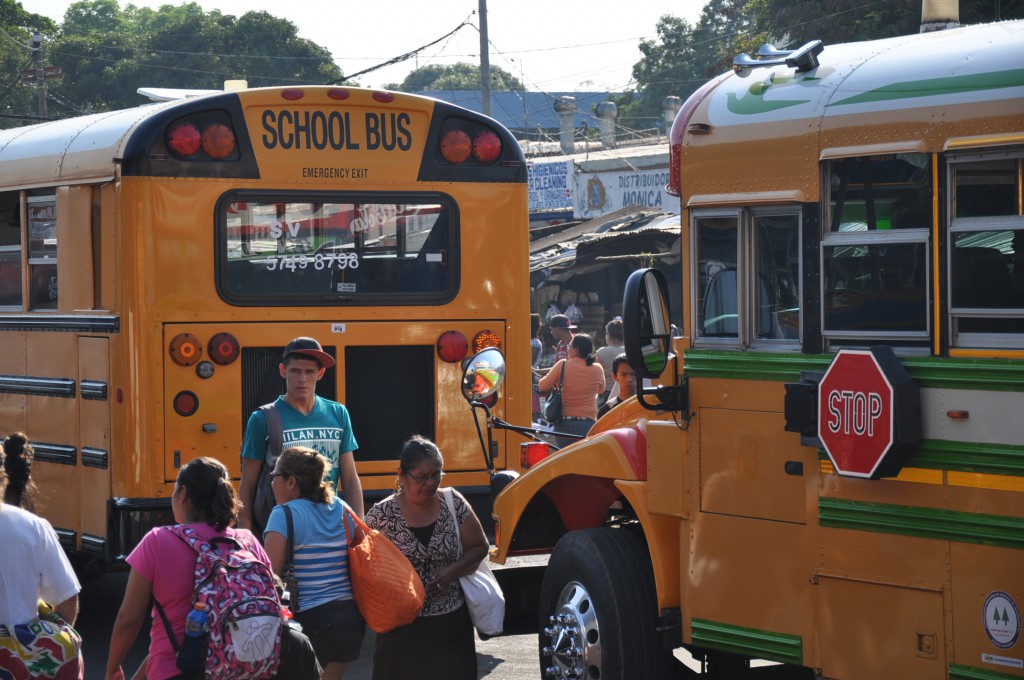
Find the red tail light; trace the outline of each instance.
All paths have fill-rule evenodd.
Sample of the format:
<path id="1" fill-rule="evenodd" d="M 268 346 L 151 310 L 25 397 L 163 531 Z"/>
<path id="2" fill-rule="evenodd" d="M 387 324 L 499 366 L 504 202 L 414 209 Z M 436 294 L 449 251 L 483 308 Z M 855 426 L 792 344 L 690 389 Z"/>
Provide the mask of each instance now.
<path id="1" fill-rule="evenodd" d="M 469 343 L 464 335 L 457 331 L 447 331 L 440 336 L 437 342 L 437 350 L 439 358 L 446 363 L 457 363 L 467 356 Z"/>
<path id="2" fill-rule="evenodd" d="M 173 400 L 173 407 L 176 413 L 181 416 L 186 417 L 193 415 L 198 409 L 199 403 L 198 398 L 193 392 L 185 390 L 176 394 Z"/>
<path id="3" fill-rule="evenodd" d="M 482 132 L 475 137 L 473 144 L 473 155 L 480 163 L 489 164 L 495 161 L 501 156 L 502 148 L 501 142 L 498 136 L 494 132 Z"/>
<path id="4" fill-rule="evenodd" d="M 201 141 L 201 136 L 197 128 L 193 125 L 186 123 L 175 125 L 168 133 L 167 145 L 175 155 L 184 158 L 191 156 L 199 150 Z"/>
<path id="5" fill-rule="evenodd" d="M 240 348 L 238 340 L 232 335 L 228 333 L 218 333 L 211 338 L 208 344 L 208 350 L 211 360 L 220 365 L 228 365 L 234 362 L 238 357 L 240 353 Z"/>

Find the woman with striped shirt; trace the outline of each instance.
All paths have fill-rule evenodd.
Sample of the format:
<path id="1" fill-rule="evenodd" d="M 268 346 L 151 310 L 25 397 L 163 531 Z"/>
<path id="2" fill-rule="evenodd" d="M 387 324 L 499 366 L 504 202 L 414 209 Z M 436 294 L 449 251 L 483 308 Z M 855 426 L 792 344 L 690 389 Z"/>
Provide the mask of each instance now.
<path id="1" fill-rule="evenodd" d="M 354 601 L 348 567 L 349 526 L 355 526 L 344 514 L 353 511 L 343 500 L 335 496 L 329 481 L 325 481 L 326 459 L 315 451 L 305 447 L 293 447 L 282 452 L 272 473 L 272 487 L 277 503 L 269 517 L 263 540 L 274 572 L 281 575 L 286 567 L 288 528 L 284 507 L 291 509 L 294 533 L 294 564 L 299 593 L 298 601 L 291 603 L 295 617 L 302 625 L 324 670 L 323 680 L 336 680 L 342 678 L 347 665 L 357 657 L 365 634 L 365 624 Z"/>

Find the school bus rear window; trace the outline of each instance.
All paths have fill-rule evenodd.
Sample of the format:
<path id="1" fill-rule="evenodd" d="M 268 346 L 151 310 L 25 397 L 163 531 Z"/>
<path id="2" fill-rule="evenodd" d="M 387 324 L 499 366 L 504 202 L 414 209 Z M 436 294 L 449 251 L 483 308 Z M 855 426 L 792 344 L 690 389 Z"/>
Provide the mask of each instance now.
<path id="1" fill-rule="evenodd" d="M 277 304 L 287 300 L 302 304 L 382 304 L 390 300 L 397 304 L 436 304 L 452 299 L 457 284 L 455 248 L 456 212 L 450 200 L 440 195 L 388 197 L 318 197 L 314 199 L 254 200 L 231 197 L 221 202 L 220 212 L 218 285 L 224 300 L 240 305 Z"/>

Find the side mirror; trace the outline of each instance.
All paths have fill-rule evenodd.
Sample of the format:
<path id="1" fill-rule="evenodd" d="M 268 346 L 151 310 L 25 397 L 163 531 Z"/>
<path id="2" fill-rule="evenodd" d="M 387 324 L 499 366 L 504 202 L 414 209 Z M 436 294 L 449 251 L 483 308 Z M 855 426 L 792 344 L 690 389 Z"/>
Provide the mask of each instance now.
<path id="1" fill-rule="evenodd" d="M 624 346 L 629 364 L 640 376 L 647 378 L 659 378 L 666 367 L 671 348 L 671 329 L 668 305 L 667 283 L 663 274 L 656 269 L 648 268 L 634 271 L 626 282 L 623 301 Z"/>
<path id="2" fill-rule="evenodd" d="M 465 367 L 462 380 L 462 394 L 470 403 L 484 400 L 497 392 L 505 376 L 506 367 L 503 355 L 500 350 L 493 348 L 487 348 L 479 352 L 470 359 Z"/>

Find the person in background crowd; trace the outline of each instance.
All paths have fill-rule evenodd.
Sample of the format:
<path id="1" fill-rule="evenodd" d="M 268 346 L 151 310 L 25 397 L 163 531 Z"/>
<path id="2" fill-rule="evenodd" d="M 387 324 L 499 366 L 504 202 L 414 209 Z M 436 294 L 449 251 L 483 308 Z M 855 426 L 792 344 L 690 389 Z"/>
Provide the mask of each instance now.
<path id="1" fill-rule="evenodd" d="M 7 486 L 3 496 L 4 503 L 20 507 L 31 512 L 35 511 L 36 486 L 31 478 L 31 467 L 33 460 L 34 452 L 25 434 L 20 432 L 16 432 L 7 437 L 3 444 L 5 459 L 3 466 L 7 477 Z"/>
<path id="2" fill-rule="evenodd" d="M 176 664 L 176 653 L 153 603 L 154 599 L 160 603 L 178 640 L 184 639 L 186 618 L 192 607 L 196 553 L 191 547 L 162 526 L 148 532 L 126 560 L 131 567 L 122 603 L 111 635 L 105 680 L 124 680 L 121 665 L 147 616 L 151 617 L 149 656 L 146 665 L 147 680 L 165 680 L 182 675 Z M 171 498 L 171 506 L 176 524 L 187 524 L 206 540 L 221 536 L 232 538 L 269 567 L 271 561 L 255 536 L 248 530 L 230 528 L 238 518 L 239 503 L 225 466 L 216 459 L 205 457 L 190 461 L 180 469 Z"/>
<path id="3" fill-rule="evenodd" d="M 443 476 L 443 457 L 435 443 L 415 435 L 405 443 L 401 451 L 396 493 L 374 505 L 366 514 L 366 525 L 382 532 L 409 558 L 425 586 L 426 596 L 422 612 L 413 623 L 377 636 L 374 657 L 373 680 L 476 680 L 478 676 L 473 626 L 458 577 L 472 573 L 486 556 L 488 543 L 479 519 L 461 494 L 451 490 L 456 517 L 452 517 L 447 504 L 437 491 Z M 462 554 L 458 553 L 456 530 L 461 538 Z"/>
<path id="4" fill-rule="evenodd" d="M 66 674 L 68 668 L 77 669 L 77 673 L 61 676 L 83 678 L 84 662 L 78 649 L 72 659 L 62 655 L 70 652 L 68 647 L 57 644 L 57 639 L 45 637 L 38 623 L 40 615 L 40 600 L 52 606 L 52 611 L 69 624 L 73 625 L 78 615 L 78 595 L 81 588 L 78 580 L 52 526 L 47 521 L 20 507 L 6 503 L 0 505 L 0 535 L 3 541 L 3 549 L 0 553 L 0 638 L 8 638 L 4 643 L 4 654 L 15 653 L 11 646 L 16 642 L 21 654 L 30 654 L 30 658 L 19 656 L 11 661 L 26 668 L 41 668 L 43 663 Z M 0 448 L 0 494 L 6 495 L 9 484 L 5 451 L 6 445 Z M 19 669 L 0 664 L 0 669 L 13 673 Z"/>
<path id="5" fill-rule="evenodd" d="M 358 526 L 345 516 L 352 509 L 333 493 L 332 485 L 323 479 L 328 462 L 323 456 L 306 447 L 292 447 L 283 452 L 272 471 L 274 492 L 277 504 L 271 512 L 265 535 L 265 545 L 274 573 L 282 575 L 286 566 L 288 530 L 284 507 L 291 510 L 293 517 L 293 562 L 298 583 L 298 601 L 291 601 L 291 609 L 312 643 L 319 662 L 324 667 L 323 680 L 341 680 L 348 664 L 357 658 L 365 633 L 365 624 L 354 601 L 348 567 L 349 528 Z"/>
<path id="6" fill-rule="evenodd" d="M 539 335 L 541 324 L 541 319 L 539 313 L 531 313 L 531 366 L 536 369 L 539 365 L 543 351 L 543 345 Z"/>
<path id="7" fill-rule="evenodd" d="M 531 317 L 531 372 L 532 392 L 531 399 L 532 421 L 536 422 L 540 416 L 541 407 L 540 398 L 537 385 L 539 381 L 537 368 L 539 367 L 543 353 L 543 344 L 539 336 L 541 327 L 541 319 L 539 314 L 533 313 Z"/>
<path id="8" fill-rule="evenodd" d="M 562 381 L 562 418 L 556 423 L 552 423 L 555 432 L 571 434 L 586 435 L 597 419 L 596 397 L 605 390 L 604 370 L 596 362 L 593 352 L 593 342 L 589 335 L 581 333 L 573 336 L 568 345 L 569 358 L 558 362 L 551 369 L 540 381 L 539 387 L 542 394 L 547 394 Z M 576 440 L 562 437 L 556 437 L 556 443 L 560 448 L 566 446 Z M 565 371 L 564 380 L 560 377 L 564 366 Z"/>
<path id="9" fill-rule="evenodd" d="M 636 374 L 628 362 L 625 354 L 620 354 L 612 361 L 613 378 L 618 386 L 617 396 L 609 398 L 605 404 L 599 410 L 598 416 L 601 417 L 613 407 L 635 395 L 636 391 Z"/>
<path id="10" fill-rule="evenodd" d="M 615 383 L 612 374 L 612 365 L 616 357 L 624 351 L 623 324 L 621 317 L 617 316 L 605 325 L 606 345 L 596 350 L 596 359 L 605 371 L 606 390 L 601 399 L 602 404 L 613 395 Z"/>
<path id="11" fill-rule="evenodd" d="M 548 322 L 548 327 L 550 332 L 557 343 L 555 359 L 556 363 L 567 358 L 568 354 L 568 346 L 574 335 L 572 331 L 577 328 L 566 315 L 562 314 L 552 315 Z"/>

